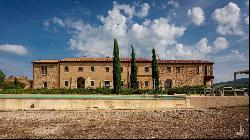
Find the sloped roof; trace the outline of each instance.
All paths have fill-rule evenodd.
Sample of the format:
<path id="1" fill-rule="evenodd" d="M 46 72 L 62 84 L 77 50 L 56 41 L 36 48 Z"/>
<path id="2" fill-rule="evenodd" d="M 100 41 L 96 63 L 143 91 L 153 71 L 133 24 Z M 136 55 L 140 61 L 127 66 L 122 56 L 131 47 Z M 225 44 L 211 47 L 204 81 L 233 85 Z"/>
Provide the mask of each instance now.
<path id="1" fill-rule="evenodd" d="M 32 63 L 57 63 L 61 60 L 34 60 L 36 61 L 32 61 Z"/>
<path id="2" fill-rule="evenodd" d="M 38 60 L 31 62 L 34 63 L 50 63 L 67 62 L 112 62 L 112 58 L 96 58 L 88 57 L 85 57 L 81 58 L 65 58 L 61 60 Z M 196 60 L 158 60 L 158 63 L 162 64 L 166 63 L 167 64 L 212 64 L 214 63 L 210 61 Z M 136 58 L 136 62 L 151 62 L 151 59 L 143 58 Z M 131 60 L 131 58 L 121 58 L 120 61 L 123 62 L 130 62 Z"/>

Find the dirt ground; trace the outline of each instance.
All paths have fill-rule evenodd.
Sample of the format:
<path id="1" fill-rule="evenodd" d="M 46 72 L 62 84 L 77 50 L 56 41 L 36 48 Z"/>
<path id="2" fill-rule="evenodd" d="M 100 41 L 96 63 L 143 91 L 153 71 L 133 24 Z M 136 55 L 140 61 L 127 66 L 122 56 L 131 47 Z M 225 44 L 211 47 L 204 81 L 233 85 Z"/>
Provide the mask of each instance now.
<path id="1" fill-rule="evenodd" d="M 74 111 L 22 111 L 0 112 L 0 139 L 15 138 L 81 138 L 85 139 L 89 138 L 96 139 L 102 138 L 107 139 L 126 139 L 130 138 L 135 139 L 169 138 L 173 139 L 178 138 L 241 138 L 249 139 L 249 107 L 232 107 L 228 108 L 223 108 L 200 110 L 96 110 Z M 240 130 L 240 122 L 244 130 L 243 136 L 239 137 L 234 135 Z"/>

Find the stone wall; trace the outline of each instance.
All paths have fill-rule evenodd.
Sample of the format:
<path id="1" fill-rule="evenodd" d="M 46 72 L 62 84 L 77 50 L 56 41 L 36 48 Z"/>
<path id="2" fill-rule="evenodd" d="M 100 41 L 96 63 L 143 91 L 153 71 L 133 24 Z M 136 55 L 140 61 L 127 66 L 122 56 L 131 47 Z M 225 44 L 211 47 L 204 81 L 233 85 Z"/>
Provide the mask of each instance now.
<path id="1" fill-rule="evenodd" d="M 94 81 L 94 87 L 104 87 L 104 81 L 110 81 L 111 88 L 113 85 L 112 62 L 100 63 L 96 62 L 95 63 L 91 62 L 62 62 L 57 64 L 45 64 L 48 66 L 48 73 L 46 76 L 42 76 L 41 71 L 41 65 L 46 65 L 44 64 L 34 64 L 34 88 L 40 88 L 43 86 L 43 82 L 46 81 L 48 82 L 48 87 L 53 88 L 58 88 L 56 87 L 65 88 L 77 88 L 77 78 L 83 78 L 85 87 L 91 87 L 91 81 Z M 172 87 L 190 86 L 203 85 L 204 83 L 204 67 L 209 65 L 212 74 L 213 69 L 210 64 L 159 64 L 160 84 L 164 90 L 166 81 L 167 80 L 172 80 Z M 137 61 L 138 71 L 138 76 L 137 76 L 139 83 L 139 87 L 143 89 L 152 89 L 153 85 L 151 76 L 152 72 L 151 67 L 151 62 L 144 62 L 138 63 Z M 123 71 L 121 75 L 121 79 L 123 82 L 123 86 L 127 87 L 130 80 L 130 63 L 124 62 L 120 64 L 123 68 Z M 177 74 L 176 67 L 180 67 L 180 73 Z M 91 70 L 91 66 L 95 66 L 95 70 L 93 73 Z M 83 71 L 79 71 L 77 67 L 83 67 Z M 109 72 L 105 72 L 105 67 L 109 67 Z M 167 67 L 171 67 L 171 72 L 167 72 Z M 145 67 L 150 67 L 148 72 L 145 71 Z M 69 71 L 67 72 L 65 71 L 65 67 L 68 67 Z M 65 86 L 65 81 L 68 81 L 68 86 Z M 145 81 L 148 81 L 148 86 L 145 86 Z M 197 67 L 199 67 L 199 74 L 197 74 Z M 211 81 L 206 84 L 211 85 L 213 81 Z"/>
<path id="2" fill-rule="evenodd" d="M 43 64 L 33 64 L 33 87 L 36 88 L 42 88 L 43 86 L 43 82 L 47 82 L 48 89 L 49 88 L 59 88 L 59 64 L 55 63 L 45 63 Z M 42 75 L 42 70 L 41 66 L 47 66 L 47 75 Z"/>
<path id="3" fill-rule="evenodd" d="M 206 64 L 174 64 L 170 65 L 166 64 L 160 64 L 159 66 L 160 78 L 162 86 L 164 87 L 165 81 L 169 79 L 172 80 L 173 87 L 192 86 L 203 85 L 204 83 L 204 67 L 206 66 L 210 67 L 210 65 Z M 167 71 L 167 67 L 171 67 L 171 72 L 169 72 Z M 177 67 L 180 67 L 180 73 L 177 73 Z M 197 72 L 198 66 L 200 70 L 199 75 Z M 213 84 L 212 83 L 211 81 L 210 83 L 206 83 L 209 85 Z"/>

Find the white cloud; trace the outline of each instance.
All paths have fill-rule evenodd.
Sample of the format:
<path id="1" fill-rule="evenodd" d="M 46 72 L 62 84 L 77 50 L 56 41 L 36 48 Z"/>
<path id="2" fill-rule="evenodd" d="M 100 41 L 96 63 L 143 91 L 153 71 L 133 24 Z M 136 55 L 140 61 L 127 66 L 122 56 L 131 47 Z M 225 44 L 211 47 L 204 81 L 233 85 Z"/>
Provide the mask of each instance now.
<path id="1" fill-rule="evenodd" d="M 167 4 L 170 5 L 174 6 L 175 8 L 179 8 L 179 4 L 178 1 L 174 0 L 170 0 L 170 2 L 169 0 Z"/>
<path id="2" fill-rule="evenodd" d="M 43 24 L 46 28 L 50 26 L 50 21 L 49 20 L 45 20 L 43 23 Z"/>
<path id="3" fill-rule="evenodd" d="M 249 17 L 248 15 L 245 19 L 245 22 L 248 26 L 249 24 Z"/>
<path id="4" fill-rule="evenodd" d="M 191 19 L 192 22 L 196 25 L 201 25 L 205 20 L 205 16 L 202 8 L 200 7 L 194 7 L 191 9 L 189 9 L 187 14 Z"/>
<path id="5" fill-rule="evenodd" d="M 244 33 L 242 30 L 240 25 L 241 19 L 240 14 L 241 16 L 240 9 L 237 4 L 230 2 L 228 5 L 222 8 L 219 8 L 214 11 L 212 15 L 212 18 L 219 23 L 218 27 L 217 28 L 217 32 L 218 32 L 223 35 L 228 35 L 226 34 L 235 35 L 244 35 Z"/>
<path id="6" fill-rule="evenodd" d="M 185 46 L 182 44 L 177 44 L 175 47 L 167 49 L 165 53 L 168 59 L 206 59 L 213 60 L 214 56 L 214 54 L 226 49 L 229 47 L 229 43 L 225 38 L 221 37 L 217 37 L 214 42 L 212 46 L 209 45 L 208 40 L 207 38 L 203 38 L 198 41 L 195 46 L 188 46 L 190 47 Z"/>
<path id="7" fill-rule="evenodd" d="M 212 47 L 208 45 L 208 39 L 206 38 L 202 38 L 196 45 L 199 51 L 206 54 L 211 52 L 212 51 Z"/>
<path id="8" fill-rule="evenodd" d="M 179 27 L 174 24 L 172 24 L 165 18 L 153 19 L 155 20 L 144 19 L 142 24 L 131 21 L 135 15 L 134 7 L 127 5 L 123 4 L 121 5 L 115 2 L 114 3 L 113 9 L 109 10 L 107 16 L 98 16 L 98 18 L 102 24 L 98 26 L 89 25 L 81 21 L 63 20 L 63 24 L 60 24 L 66 26 L 73 34 L 71 38 L 68 43 L 71 49 L 78 51 L 81 56 L 84 55 L 99 57 L 108 56 L 112 56 L 113 40 L 115 37 L 118 41 L 120 48 L 121 56 L 128 57 L 130 54 L 130 45 L 133 44 L 135 48 L 138 53 L 138 55 L 145 56 L 151 55 L 151 51 L 152 47 L 155 47 L 163 58 L 165 56 L 164 52 L 168 46 L 177 44 L 176 39 L 180 37 L 184 34 L 185 28 L 183 27 Z M 141 7 L 147 7 L 146 4 L 142 4 Z M 59 22 L 49 22 L 58 25 Z M 55 21 L 61 21 L 60 19 Z"/>
<path id="9" fill-rule="evenodd" d="M 240 52 L 237 50 L 230 50 L 232 51 L 228 54 L 224 56 L 220 56 L 216 57 L 216 61 L 217 63 L 221 63 L 230 62 L 230 63 L 237 62 L 245 62 L 249 61 L 245 55 L 245 54 Z"/>
<path id="10" fill-rule="evenodd" d="M 149 4 L 147 3 L 145 3 L 141 5 L 141 10 L 136 13 L 137 16 L 141 18 L 143 18 L 147 16 L 149 12 L 150 8 Z"/>
<path id="11" fill-rule="evenodd" d="M 18 55 L 24 55 L 28 53 L 28 51 L 24 46 L 20 45 L 13 45 L 7 44 L 4 44 L 0 45 L 0 51 L 14 53 Z"/>
<path id="12" fill-rule="evenodd" d="M 62 19 L 60 19 L 56 17 L 54 17 L 53 19 L 52 17 L 52 22 L 55 24 L 57 24 L 62 27 L 65 27 L 65 25 Z"/>
<path id="13" fill-rule="evenodd" d="M 192 58 L 193 53 L 191 49 L 183 46 L 183 44 L 177 44 L 176 47 L 176 56 L 179 57 Z"/>
<path id="14" fill-rule="evenodd" d="M 221 50 L 225 49 L 229 47 L 229 42 L 223 37 L 217 37 L 214 43 L 214 46 L 216 50 Z"/>

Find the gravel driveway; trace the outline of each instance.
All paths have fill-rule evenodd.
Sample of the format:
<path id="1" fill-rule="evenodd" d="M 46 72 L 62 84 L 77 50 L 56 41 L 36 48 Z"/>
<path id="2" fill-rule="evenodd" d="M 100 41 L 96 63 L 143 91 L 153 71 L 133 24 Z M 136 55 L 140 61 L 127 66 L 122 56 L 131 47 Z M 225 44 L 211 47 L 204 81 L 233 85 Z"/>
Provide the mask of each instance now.
<path id="1" fill-rule="evenodd" d="M 231 107 L 229 108 L 223 108 L 200 110 L 96 110 L 74 111 L 24 111 L 0 112 L 0 139 L 13 138 L 85 138 L 98 138 L 113 139 L 118 138 L 122 139 L 127 138 L 138 139 L 147 138 L 169 138 L 173 139 L 178 138 L 236 138 L 235 133 L 239 131 L 241 122 L 244 129 L 244 132 L 242 138 L 249 139 L 249 124 L 248 120 L 249 116 L 249 107 Z"/>

